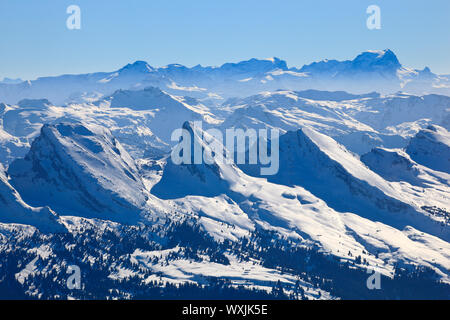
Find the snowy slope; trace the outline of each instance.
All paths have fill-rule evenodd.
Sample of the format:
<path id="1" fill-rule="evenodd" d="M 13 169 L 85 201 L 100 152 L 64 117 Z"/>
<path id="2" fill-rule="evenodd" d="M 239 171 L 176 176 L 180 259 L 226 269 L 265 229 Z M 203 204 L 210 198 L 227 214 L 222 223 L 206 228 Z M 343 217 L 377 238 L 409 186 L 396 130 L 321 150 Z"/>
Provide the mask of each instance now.
<path id="1" fill-rule="evenodd" d="M 378 175 L 370 170 L 354 155 L 330 138 L 311 129 L 304 128 L 295 132 L 289 132 L 280 137 L 280 170 L 276 175 L 267 177 L 269 181 L 285 185 L 297 185 L 305 188 L 326 202 L 328 206 L 342 212 L 351 211 L 367 219 L 379 221 L 397 228 L 403 229 L 406 225 L 410 225 L 417 229 L 422 230 L 445 239 L 449 236 L 448 231 L 442 230 L 437 222 L 412 204 L 407 195 L 400 193 L 391 185 Z"/>
<path id="2" fill-rule="evenodd" d="M 197 147 L 200 150 L 209 150 L 207 154 L 212 154 L 208 145 L 203 141 L 203 137 L 212 143 L 216 140 L 191 122 L 185 122 L 182 128 L 188 132 L 191 137 L 191 157 L 190 164 L 173 164 L 171 156 L 168 160 L 161 180 L 157 185 L 152 188 L 152 193 L 161 198 L 178 198 L 189 194 L 193 195 L 212 196 L 218 195 L 226 192 L 229 188 L 231 181 L 239 180 L 240 173 L 236 166 L 232 163 L 228 163 L 215 161 L 211 163 L 206 163 L 202 160 L 200 164 L 195 164 L 194 157 L 194 151 Z M 222 146 L 224 154 L 226 155 L 226 151 Z M 191 183 L 194 177 L 196 183 Z M 226 175 L 226 180 L 222 175 Z"/>
<path id="3" fill-rule="evenodd" d="M 450 184 L 450 175 L 444 172 L 436 171 L 421 165 L 412 160 L 405 151 L 397 149 L 391 149 L 375 148 L 370 152 L 360 157 L 362 161 L 373 171 L 377 173 L 392 184 L 399 191 L 405 194 L 411 202 L 433 214 L 446 224 L 450 222 Z"/>
<path id="4" fill-rule="evenodd" d="M 412 138 L 405 151 L 411 156 L 411 158 L 417 162 L 435 170 L 450 173 L 450 133 L 444 128 L 435 125 L 431 125 L 420 131 Z"/>
<path id="5" fill-rule="evenodd" d="M 434 267 L 444 278 L 448 277 L 449 260 L 447 255 L 437 248 L 443 245 L 448 248 L 448 243 L 438 237 L 448 238 L 448 229 L 442 230 L 438 221 L 423 212 L 417 212 L 407 203 L 394 198 L 396 196 L 402 199 L 402 194 L 396 190 L 383 179 L 368 169 L 356 158 L 330 139 L 309 130 L 303 129 L 309 134 L 303 139 L 310 139 L 310 146 L 294 144 L 289 146 L 297 149 L 297 154 L 310 153 L 315 159 L 300 158 L 294 153 L 290 153 L 292 169 L 289 173 L 294 179 L 298 178 L 303 167 L 308 165 L 310 183 L 298 183 L 301 187 L 270 183 L 265 179 L 249 177 L 232 163 L 214 162 L 210 164 L 198 164 L 178 165 L 168 162 L 161 179 L 152 189 L 152 194 L 165 199 L 173 199 L 178 206 L 199 214 L 206 230 L 219 239 L 224 238 L 235 240 L 235 236 L 259 228 L 274 230 L 291 239 L 302 243 L 319 245 L 324 251 L 349 260 L 348 252 L 365 252 L 362 256 L 372 263 L 379 263 L 380 259 L 391 262 L 383 265 L 382 272 L 390 273 L 393 261 L 411 262 Z M 335 204 L 330 197 L 318 198 L 312 180 L 323 187 L 324 191 L 334 195 L 333 190 L 340 188 L 339 196 L 356 203 L 348 206 L 350 210 L 341 213 L 331 207 Z M 199 136 L 200 132 L 190 124 L 185 124 L 184 128 Z M 217 230 L 217 225 L 211 224 L 214 220 L 222 223 L 221 230 Z M 312 161 L 316 162 L 323 172 L 317 173 Z M 227 225 L 236 227 L 235 233 L 227 231 Z M 280 172 L 287 174 L 286 167 L 282 167 Z M 208 149 L 208 145 L 203 143 L 200 147 Z M 282 150 L 286 151 L 284 142 Z M 302 133 L 291 133 L 295 136 Z M 378 256 L 379 251 L 384 253 Z"/>
<path id="6" fill-rule="evenodd" d="M 14 161 L 9 168 L 12 183 L 29 203 L 39 206 L 47 204 L 64 215 L 73 215 L 102 218 L 110 220 L 132 223 L 139 219 L 139 214 L 148 199 L 144 186 L 137 171 L 134 161 L 107 129 L 98 126 L 64 123 L 54 125 L 44 125 L 39 136 L 33 143 L 30 151 L 25 158 Z"/>
<path id="7" fill-rule="evenodd" d="M 9 223 L 22 224 L 34 226 L 45 232 L 64 232 L 65 230 L 63 225 L 59 220 L 58 215 L 48 207 L 40 208 L 34 208 L 25 203 L 17 191 L 10 185 L 3 168 L 0 163 L 0 222 L 5 223 Z"/>
<path id="8" fill-rule="evenodd" d="M 359 154 L 368 153 L 373 147 L 402 148 L 407 145 L 408 139 L 429 123 L 442 123 L 445 127 L 450 114 L 450 98 L 446 96 L 433 95 L 419 96 L 400 94 L 385 96 L 370 95 L 366 96 L 344 95 L 338 92 L 318 91 L 307 92 L 287 91 L 280 91 L 274 92 L 267 92 L 241 99 L 229 99 L 220 107 L 229 113 L 221 127 L 225 129 L 230 127 L 249 128 L 278 128 L 284 131 L 294 131 L 301 127 L 308 127 L 332 137 L 344 145 L 350 150 Z M 313 96 L 314 100 L 305 97 Z M 341 100 L 348 97 L 350 100 Z"/>
<path id="9" fill-rule="evenodd" d="M 206 119 L 209 114 L 206 107 L 200 108 L 196 106 L 190 106 L 181 99 L 177 98 L 166 93 L 157 88 L 149 87 L 143 90 L 132 91 L 128 90 L 118 90 L 113 94 L 97 102 L 96 104 L 112 108 L 128 108 L 132 110 L 151 112 L 152 120 L 150 126 L 153 132 L 161 139 L 167 143 L 171 143 L 170 140 L 171 134 L 175 129 L 180 127 L 185 121 L 190 121 Z"/>
<path id="10" fill-rule="evenodd" d="M 364 102 L 370 98 L 363 96 L 344 95 L 337 92 L 326 92 L 319 91 L 309 92 L 306 96 L 313 95 L 315 100 L 304 98 L 305 92 L 285 91 L 269 92 L 242 99 L 230 99 L 222 107 L 231 113 L 220 126 L 224 129 L 231 127 L 246 128 L 277 128 L 283 131 L 294 131 L 301 127 L 308 127 L 332 137 L 342 143 L 350 150 L 359 154 L 366 153 L 376 146 L 395 147 L 403 147 L 407 143 L 404 137 L 389 132 L 377 131 L 368 123 L 358 120 L 355 115 L 365 112 Z M 352 100 L 340 100 L 345 97 Z"/>
<path id="11" fill-rule="evenodd" d="M 33 140 L 39 135 L 41 127 L 45 123 L 56 124 L 60 122 L 80 122 L 107 127 L 122 143 L 126 149 L 132 156 L 142 158 L 150 149 L 157 157 L 169 151 L 170 137 L 172 130 L 181 126 L 185 119 L 202 119 L 214 123 L 215 120 L 211 117 L 207 108 L 200 104 L 192 106 L 185 102 L 190 100 L 186 98 L 173 97 L 155 88 L 149 88 L 141 91 L 118 91 L 117 95 L 123 98 L 120 107 L 110 108 L 110 101 L 102 100 L 94 103 L 75 103 L 64 106 L 56 106 L 45 100 L 27 100 L 21 101 L 20 105 L 4 105 L 0 110 L 0 147 L 3 152 L 0 155 L 0 161 L 8 165 L 12 160 L 23 157 L 28 150 Z M 141 103 L 149 103 L 150 108 L 142 110 L 133 106 L 136 101 L 136 97 L 140 98 Z M 124 98 L 125 94 L 129 100 Z"/>
<path id="12" fill-rule="evenodd" d="M 401 130 L 396 130 L 396 127 L 406 122 L 413 122 L 425 119 L 439 125 L 446 126 L 450 113 L 450 97 L 442 95 L 425 95 L 421 96 L 399 93 L 398 94 L 377 98 L 364 99 L 360 101 L 355 101 L 355 108 L 349 110 L 349 115 L 353 117 L 357 120 L 366 124 L 377 130 L 385 130 L 392 133 L 401 134 Z"/>
<path id="13" fill-rule="evenodd" d="M 389 181 L 402 181 L 417 185 L 423 185 L 437 183 L 445 183 L 450 185 L 450 181 L 443 177 L 450 176 L 442 172 L 437 172 L 417 163 L 404 151 L 400 149 L 396 149 L 374 148 L 372 151 L 361 156 L 361 161 L 371 169 L 379 174 L 385 179 Z"/>
<path id="14" fill-rule="evenodd" d="M 100 107 L 90 103 L 76 104 L 70 104 L 66 106 L 57 106 L 45 104 L 39 106 L 38 101 L 34 102 L 27 107 L 15 106 L 8 106 L 2 114 L 0 111 L 0 123 L 2 124 L 4 133 L 0 146 L 5 150 L 5 164 L 10 163 L 12 160 L 23 157 L 29 149 L 32 142 L 40 133 L 40 129 L 44 123 L 56 124 L 62 122 L 72 122 L 77 123 L 81 122 L 94 125 L 108 127 L 115 137 L 119 138 L 126 149 L 134 156 L 142 157 L 149 147 L 154 151 L 160 153 L 164 153 L 169 151 L 168 144 L 164 142 L 152 132 L 149 126 L 155 116 L 152 110 L 137 111 L 126 108 L 108 108 Z"/>

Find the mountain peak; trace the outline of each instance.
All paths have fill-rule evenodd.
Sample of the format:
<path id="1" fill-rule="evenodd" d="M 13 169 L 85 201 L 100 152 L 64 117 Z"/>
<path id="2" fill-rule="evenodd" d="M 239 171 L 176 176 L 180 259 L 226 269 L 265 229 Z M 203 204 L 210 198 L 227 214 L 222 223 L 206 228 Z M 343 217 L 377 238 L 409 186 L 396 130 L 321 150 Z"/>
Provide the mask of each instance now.
<path id="1" fill-rule="evenodd" d="M 303 66 L 300 70 L 301 72 L 318 73 L 327 73 L 335 75 L 339 73 L 342 75 L 346 75 L 358 73 L 375 72 L 379 71 L 389 73 L 395 73 L 398 69 L 402 67 L 397 57 L 392 50 L 388 49 L 384 50 L 371 50 L 363 52 L 357 56 L 354 60 L 344 60 L 346 61 L 330 60 L 326 59 L 318 62 L 314 62 L 308 65 Z"/>
<path id="2" fill-rule="evenodd" d="M 23 80 L 19 78 L 14 79 L 6 77 L 4 77 L 4 78 L 0 83 L 7 84 L 18 84 L 23 82 Z"/>
<path id="3" fill-rule="evenodd" d="M 352 62 L 352 67 L 367 70 L 371 70 L 377 68 L 389 69 L 396 70 L 402 67 L 397 57 L 394 52 L 389 49 L 384 50 L 372 50 L 364 52 L 357 56 Z"/>
<path id="4" fill-rule="evenodd" d="M 413 160 L 434 170 L 450 173 L 450 133 L 445 128 L 435 125 L 429 125 L 428 127 L 419 131 L 410 141 L 406 149 L 407 152 Z"/>
<path id="5" fill-rule="evenodd" d="M 28 203 L 35 206 L 48 206 L 66 214 L 79 216 L 92 217 L 127 223 L 136 221 L 147 199 L 144 186 L 133 159 L 112 135 L 109 130 L 101 126 L 65 122 L 52 125 L 47 124 L 42 127 L 40 136 L 34 140 L 29 152 L 24 159 L 15 160 L 9 168 L 12 184 Z"/>
<path id="6" fill-rule="evenodd" d="M 52 105 L 52 104 L 49 100 L 45 99 L 22 99 L 22 100 L 18 102 L 18 106 L 22 108 L 44 108 Z"/>
<path id="7" fill-rule="evenodd" d="M 230 188 L 230 183 L 238 181 L 241 171 L 232 163 L 227 163 L 227 151 L 220 140 L 219 141 L 195 122 L 187 121 L 182 124 L 182 129 L 188 132 L 189 138 L 187 142 L 186 149 L 175 148 L 168 161 L 161 180 L 152 188 L 151 193 L 160 198 L 167 199 L 183 197 L 189 195 L 215 196 L 226 192 Z M 216 152 L 223 153 L 223 159 L 217 159 L 216 157 Z M 183 159 L 182 163 L 173 159 L 174 155 Z M 188 151 L 188 160 L 183 158 Z M 185 136 L 179 141 L 183 143 Z M 184 163 L 185 159 L 189 163 Z"/>
<path id="8" fill-rule="evenodd" d="M 249 60 L 243 61 L 236 63 L 226 63 L 219 68 L 225 71 L 238 71 L 242 73 L 254 72 L 263 73 L 277 69 L 288 70 L 286 61 L 282 60 L 278 58 L 274 57 L 275 58 L 263 59 L 259 59 L 253 58 Z"/>
<path id="9" fill-rule="evenodd" d="M 135 63 L 128 64 L 119 70 L 119 72 L 130 72 L 147 73 L 155 71 L 155 69 L 148 64 L 148 63 L 144 61 L 139 60 L 137 61 L 133 62 Z"/>
<path id="10" fill-rule="evenodd" d="M 103 98 L 98 101 L 109 101 L 111 107 L 118 108 L 122 108 L 126 107 L 135 110 L 145 110 L 153 108 L 174 108 L 181 105 L 183 105 L 168 94 L 156 87 L 149 86 L 141 90 L 129 90 L 121 89 L 117 90 L 111 95 Z"/>

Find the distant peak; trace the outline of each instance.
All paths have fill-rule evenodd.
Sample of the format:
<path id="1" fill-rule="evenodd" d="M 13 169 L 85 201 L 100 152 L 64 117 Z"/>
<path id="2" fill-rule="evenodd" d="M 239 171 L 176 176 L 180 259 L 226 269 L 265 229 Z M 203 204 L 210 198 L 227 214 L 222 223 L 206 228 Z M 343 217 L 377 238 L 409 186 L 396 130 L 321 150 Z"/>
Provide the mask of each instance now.
<path id="1" fill-rule="evenodd" d="M 170 64 L 164 67 L 161 68 L 163 69 L 188 69 L 187 67 L 181 64 L 175 63 L 174 64 Z"/>
<path id="2" fill-rule="evenodd" d="M 386 68 L 393 69 L 398 69 L 402 67 L 397 57 L 394 52 L 389 49 L 384 50 L 373 50 L 364 52 L 357 56 L 352 62 L 354 67 L 369 68 L 379 66 Z"/>
<path id="3" fill-rule="evenodd" d="M 435 76 L 429 67 L 425 66 L 423 70 L 419 70 L 419 75 L 424 78 L 428 78 L 429 79 L 434 77 Z"/>
<path id="4" fill-rule="evenodd" d="M 144 73 L 153 72 L 154 70 L 154 68 L 150 66 L 147 62 L 138 60 L 138 61 L 133 62 L 135 63 L 128 64 L 119 70 L 120 72 L 129 71 L 127 72 L 131 71 Z"/>
<path id="5" fill-rule="evenodd" d="M 42 108 L 47 107 L 52 105 L 52 103 L 46 99 L 24 99 L 18 102 L 18 106 L 24 108 Z"/>
<path id="6" fill-rule="evenodd" d="M 325 59 L 318 62 L 314 62 L 308 65 L 303 66 L 300 70 L 300 72 L 328 72 L 332 73 L 341 72 L 347 73 L 364 72 L 382 71 L 390 73 L 393 73 L 402 67 L 397 57 L 393 51 L 389 49 L 383 50 L 369 50 L 361 53 L 353 60 L 346 60 L 342 61 Z"/>
<path id="7" fill-rule="evenodd" d="M 358 56 L 369 55 L 375 56 L 378 58 L 382 58 L 386 56 L 389 57 L 396 57 L 395 53 L 390 49 L 387 49 L 383 50 L 369 50 L 365 51 L 358 55 Z"/>
<path id="8" fill-rule="evenodd" d="M 140 95 L 143 93 L 152 93 L 159 94 L 164 92 L 160 89 L 160 88 L 152 86 L 148 86 L 143 89 L 138 90 L 124 89 L 118 89 L 113 92 L 109 97 L 112 97 L 120 95 Z"/>
<path id="9" fill-rule="evenodd" d="M 280 59 L 276 57 L 271 58 L 261 59 L 251 58 L 253 59 L 237 62 L 239 63 L 226 63 L 220 67 L 223 70 L 238 70 L 242 72 L 266 72 L 277 69 L 287 70 L 288 69 L 286 61 Z"/>
<path id="10" fill-rule="evenodd" d="M 262 59 L 259 61 L 266 61 L 270 62 L 275 65 L 283 68 L 287 68 L 287 62 L 277 57 L 272 57 L 270 58 Z"/>
<path id="11" fill-rule="evenodd" d="M 15 84 L 22 83 L 23 81 L 23 80 L 19 78 L 14 79 L 6 77 L 1 81 L 0 82 L 0 83 L 7 84 Z"/>

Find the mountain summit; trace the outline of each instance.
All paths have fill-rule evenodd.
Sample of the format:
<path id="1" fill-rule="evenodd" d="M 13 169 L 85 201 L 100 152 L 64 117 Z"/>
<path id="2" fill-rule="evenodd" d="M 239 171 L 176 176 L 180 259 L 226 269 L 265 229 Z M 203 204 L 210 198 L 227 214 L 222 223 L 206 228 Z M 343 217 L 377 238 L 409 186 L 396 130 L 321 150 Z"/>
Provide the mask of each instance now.
<path id="1" fill-rule="evenodd" d="M 101 218 L 126 223 L 133 223 L 139 219 L 139 215 L 148 198 L 134 161 L 107 129 L 98 126 L 67 123 L 60 123 L 55 125 L 44 125 L 41 130 L 41 134 L 33 143 L 30 151 L 24 159 L 17 160 L 11 164 L 8 172 L 11 176 L 12 183 L 25 199 L 30 203 L 37 206 L 49 206 L 66 215 Z"/>
<path id="2" fill-rule="evenodd" d="M 311 74 L 320 74 L 327 73 L 333 75 L 334 77 L 338 76 L 362 73 L 383 72 L 396 74 L 394 73 L 402 67 L 396 55 L 389 49 L 384 50 L 374 51 L 367 51 L 360 54 L 353 60 L 346 60 L 342 61 L 332 60 L 324 60 L 303 66 L 300 70 L 300 72 L 307 72 Z"/>
<path id="3" fill-rule="evenodd" d="M 288 70 L 286 61 L 282 60 L 278 58 L 274 57 L 275 58 L 263 59 L 256 59 L 254 58 L 249 60 L 236 63 L 225 63 L 219 68 L 221 71 L 243 73 L 265 73 L 274 70 L 278 69 L 283 70 Z"/>
<path id="4" fill-rule="evenodd" d="M 144 61 L 135 61 L 134 63 L 128 64 L 119 70 L 119 73 L 129 73 L 133 72 L 140 73 L 147 73 L 155 71 L 155 69 L 146 62 Z"/>
<path id="5" fill-rule="evenodd" d="M 394 52 L 389 49 L 381 51 L 369 51 L 362 53 L 355 58 L 352 62 L 352 69 L 358 69 L 362 71 L 373 71 L 377 70 L 394 71 L 402 67 L 397 57 Z"/>

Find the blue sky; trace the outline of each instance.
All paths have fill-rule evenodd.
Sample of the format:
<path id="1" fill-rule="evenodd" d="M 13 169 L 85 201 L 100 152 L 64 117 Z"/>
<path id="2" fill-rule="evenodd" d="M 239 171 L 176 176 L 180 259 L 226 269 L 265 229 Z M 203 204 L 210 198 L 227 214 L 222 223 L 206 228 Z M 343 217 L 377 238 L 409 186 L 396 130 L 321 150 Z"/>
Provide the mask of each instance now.
<path id="1" fill-rule="evenodd" d="M 5 77 L 33 79 L 39 76 L 115 70 L 132 61 L 144 60 L 157 67 L 177 62 L 188 66 L 199 65 L 220 65 L 225 62 L 236 62 L 254 57 L 263 58 L 276 56 L 286 60 L 289 66 L 298 66 L 326 58 L 349 59 L 368 49 L 392 49 L 404 65 L 420 69 L 428 65 L 435 73 L 450 74 L 450 0 L 423 1 L 409 0 L 384 1 L 376 0 L 317 0 L 313 1 L 195 0 L 113 0 L 0 0 L 0 79 Z M 382 30 L 367 30 L 366 25 L 366 9 L 371 3 L 381 7 Z M 67 30 L 66 25 L 66 9 L 71 3 L 81 7 L 81 30 Z"/>

